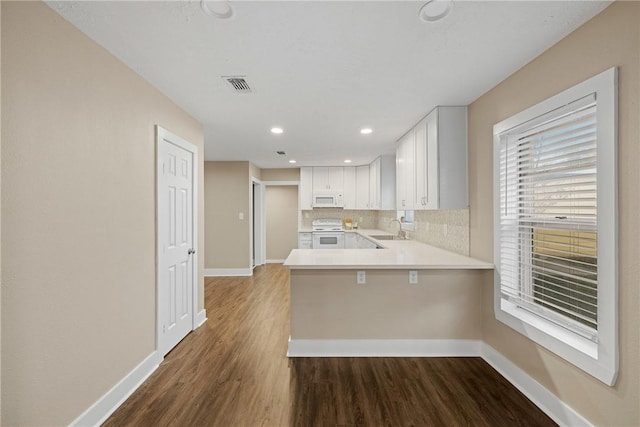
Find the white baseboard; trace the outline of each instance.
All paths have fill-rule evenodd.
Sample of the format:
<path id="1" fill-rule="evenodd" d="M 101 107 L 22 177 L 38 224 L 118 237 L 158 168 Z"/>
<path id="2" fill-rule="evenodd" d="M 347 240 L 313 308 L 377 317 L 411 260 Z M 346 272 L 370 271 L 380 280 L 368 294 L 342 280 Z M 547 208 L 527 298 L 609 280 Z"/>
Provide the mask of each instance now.
<path id="1" fill-rule="evenodd" d="M 285 259 L 268 259 L 267 258 L 266 263 L 283 263 L 287 260 Z"/>
<path id="2" fill-rule="evenodd" d="M 211 269 L 204 269 L 204 277 L 214 277 L 235 276 L 252 276 L 252 269 L 250 268 L 226 269 L 224 268 L 215 268 Z"/>
<path id="3" fill-rule="evenodd" d="M 196 329 L 200 327 L 201 325 L 205 323 L 207 319 L 206 314 L 206 310 L 204 309 L 202 310 L 196 314 L 195 322 L 195 326 L 194 329 Z"/>
<path id="4" fill-rule="evenodd" d="M 544 412 L 557 423 L 562 426 L 594 426 L 590 422 L 573 409 L 566 404 L 546 388 L 509 360 L 486 343 L 482 343 L 482 358 L 489 364 Z"/>
<path id="5" fill-rule="evenodd" d="M 448 357 L 479 357 L 481 350 L 481 341 L 477 340 L 405 340 L 401 339 L 361 340 L 340 339 L 336 340 L 322 339 L 317 340 L 297 339 L 289 339 L 287 357 Z"/>
<path id="6" fill-rule="evenodd" d="M 72 426 L 100 426 L 156 369 L 162 359 L 158 357 L 158 353 L 154 351 L 97 401 L 69 425 Z"/>

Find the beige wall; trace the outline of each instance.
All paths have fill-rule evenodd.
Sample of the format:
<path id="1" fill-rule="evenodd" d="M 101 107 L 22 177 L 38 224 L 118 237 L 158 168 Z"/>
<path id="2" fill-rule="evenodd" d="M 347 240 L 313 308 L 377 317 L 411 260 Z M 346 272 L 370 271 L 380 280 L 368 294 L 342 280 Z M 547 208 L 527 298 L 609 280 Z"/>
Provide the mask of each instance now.
<path id="1" fill-rule="evenodd" d="M 261 181 L 300 181 L 300 168 L 280 168 L 278 169 L 261 169 Z"/>
<path id="2" fill-rule="evenodd" d="M 297 247 L 298 227 L 298 186 L 266 186 L 265 193 L 266 239 L 266 256 L 267 260 L 279 260 L 286 259 L 291 251 Z"/>
<path id="3" fill-rule="evenodd" d="M 607 386 L 494 319 L 492 277 L 487 277 L 483 287 L 483 339 L 597 426 L 640 426 L 639 404 L 640 400 L 639 287 L 638 283 L 640 254 L 638 249 L 640 225 L 638 187 L 640 183 L 638 172 L 640 162 L 639 143 L 640 24 L 640 2 L 616 2 L 600 14 L 477 100 L 469 108 L 470 255 L 490 262 L 493 253 L 492 168 L 492 128 L 494 124 L 585 79 L 614 66 L 619 66 L 619 247 L 620 367 L 618 381 L 614 387 Z"/>
<path id="4" fill-rule="evenodd" d="M 487 272 L 466 270 L 420 270 L 418 285 L 408 285 L 408 270 L 366 270 L 366 285 L 356 284 L 356 270 L 291 270 L 290 326 L 292 339 L 481 339 L 481 307 L 478 303 L 482 296 L 481 278 Z"/>
<path id="5" fill-rule="evenodd" d="M 156 334 L 155 213 L 155 124 L 159 124 L 198 146 L 202 162 L 203 134 L 202 126 L 139 76 L 41 2 L 1 2 L 2 11 L 2 289 L 2 425 L 68 425 L 154 351 Z M 203 232 L 202 196 L 197 220 Z M 203 236 L 201 232 L 199 253 L 203 253 Z M 202 171 L 197 181 L 202 189 Z M 203 281 L 199 283 L 202 298 Z"/>
<path id="6" fill-rule="evenodd" d="M 217 161 L 205 163 L 204 189 L 205 193 L 205 216 L 206 220 L 205 231 L 205 269 L 223 268 L 227 269 L 238 268 L 250 268 L 250 200 L 251 196 L 250 173 L 250 163 L 245 161 L 237 162 L 228 162 Z M 244 213 L 244 220 L 239 220 L 239 213 Z"/>

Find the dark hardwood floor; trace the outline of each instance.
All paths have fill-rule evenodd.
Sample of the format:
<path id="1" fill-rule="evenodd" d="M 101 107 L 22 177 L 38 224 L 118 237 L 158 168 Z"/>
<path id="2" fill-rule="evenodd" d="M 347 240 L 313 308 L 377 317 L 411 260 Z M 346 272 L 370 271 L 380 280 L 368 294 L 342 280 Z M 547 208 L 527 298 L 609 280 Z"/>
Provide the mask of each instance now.
<path id="1" fill-rule="evenodd" d="M 552 426 L 557 425 L 480 358 L 307 358 L 287 359 L 286 352 L 288 334 L 289 272 L 278 263 L 256 268 L 252 278 L 207 278 L 205 284 L 205 298 L 208 320 L 203 326 L 190 334 L 168 355 L 157 371 L 102 425 L 109 426 Z"/>

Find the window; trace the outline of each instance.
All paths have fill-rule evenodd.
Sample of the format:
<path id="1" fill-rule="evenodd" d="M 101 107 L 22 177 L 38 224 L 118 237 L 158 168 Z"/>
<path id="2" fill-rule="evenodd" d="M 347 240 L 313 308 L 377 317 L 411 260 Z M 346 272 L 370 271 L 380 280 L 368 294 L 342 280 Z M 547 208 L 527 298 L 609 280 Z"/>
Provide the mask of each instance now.
<path id="1" fill-rule="evenodd" d="M 397 211 L 396 215 L 396 219 L 398 219 L 401 223 L 401 229 L 407 231 L 415 231 L 414 210 L 400 210 L 402 211 Z"/>
<path id="2" fill-rule="evenodd" d="M 494 184 L 496 193 L 495 206 L 495 317 L 605 382 L 613 385 L 617 373 L 617 266 L 616 189 L 616 70 L 611 69 L 494 126 Z"/>

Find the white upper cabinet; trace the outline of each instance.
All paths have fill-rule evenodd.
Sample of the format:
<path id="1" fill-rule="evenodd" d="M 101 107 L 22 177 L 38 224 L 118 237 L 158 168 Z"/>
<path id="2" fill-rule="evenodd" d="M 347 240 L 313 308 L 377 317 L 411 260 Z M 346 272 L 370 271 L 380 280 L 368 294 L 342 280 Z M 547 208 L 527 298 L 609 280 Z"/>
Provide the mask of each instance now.
<path id="1" fill-rule="evenodd" d="M 370 169 L 369 165 L 363 165 L 355 168 L 356 172 L 356 208 L 361 210 L 370 209 Z"/>
<path id="2" fill-rule="evenodd" d="M 415 189 L 416 185 L 415 178 L 415 128 L 405 134 L 397 143 L 396 156 L 396 210 L 414 210 L 416 199 Z"/>
<path id="3" fill-rule="evenodd" d="M 370 187 L 369 198 L 369 203 L 370 209 L 379 209 L 379 200 L 380 194 L 379 190 L 380 174 L 380 159 L 378 158 L 369 165 L 369 183 Z"/>
<path id="4" fill-rule="evenodd" d="M 311 167 L 300 167 L 299 200 L 300 210 L 312 210 L 312 194 L 313 190 L 312 186 L 313 176 L 313 172 Z"/>
<path id="5" fill-rule="evenodd" d="M 397 142 L 397 190 L 398 196 L 397 210 L 411 209 L 417 210 L 440 209 L 459 209 L 468 207 L 467 178 L 467 107 L 438 107 Z"/>
<path id="6" fill-rule="evenodd" d="M 370 180 L 369 184 L 370 188 L 370 209 L 379 210 L 396 210 L 396 165 L 395 156 L 391 155 L 384 155 L 379 157 L 369 165 L 370 169 Z"/>
<path id="7" fill-rule="evenodd" d="M 357 209 L 356 204 L 357 197 L 356 168 L 354 167 L 343 167 L 343 195 L 344 209 Z"/>
<path id="8" fill-rule="evenodd" d="M 312 210 L 313 192 L 338 192 L 343 195 L 344 209 L 373 210 L 395 210 L 396 175 L 395 168 L 395 155 L 382 155 L 369 165 L 353 167 L 300 167 L 300 182 L 299 193 L 301 210 Z"/>
<path id="9" fill-rule="evenodd" d="M 344 187 L 344 167 L 313 167 L 313 191 L 343 191 Z"/>

